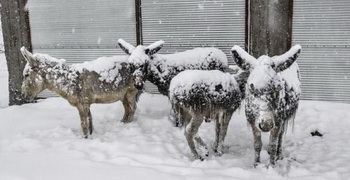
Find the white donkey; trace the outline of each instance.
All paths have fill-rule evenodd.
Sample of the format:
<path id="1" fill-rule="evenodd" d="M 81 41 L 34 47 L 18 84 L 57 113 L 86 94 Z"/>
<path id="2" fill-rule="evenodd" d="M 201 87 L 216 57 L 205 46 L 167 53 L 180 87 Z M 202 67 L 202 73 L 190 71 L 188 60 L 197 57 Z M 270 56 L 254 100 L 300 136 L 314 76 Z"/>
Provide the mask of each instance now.
<path id="1" fill-rule="evenodd" d="M 238 66 L 244 70 L 250 72 L 247 82 L 245 96 L 246 96 L 245 111 L 247 119 L 253 129 L 255 155 L 254 166 L 257 166 L 260 162 L 260 152 L 262 148 L 261 136 L 261 132 L 270 132 L 269 152 L 270 156 L 270 163 L 273 167 L 277 160 L 282 158 L 282 144 L 283 136 L 289 120 L 293 120 L 297 111 L 301 91 L 300 86 L 300 82 L 299 67 L 295 61 L 301 52 L 301 45 L 294 45 L 289 51 L 284 54 L 279 56 L 275 56 L 271 58 L 265 55 L 261 56 L 257 59 L 250 55 L 238 46 L 234 46 L 231 51 L 234 59 Z"/>
<path id="2" fill-rule="evenodd" d="M 143 67 L 145 62 L 138 59 L 134 61 L 129 61 L 128 56 L 103 57 L 96 60 L 79 64 L 67 65 L 63 59 L 57 59 L 45 54 L 41 54 L 37 53 L 33 55 L 22 46 L 21 51 L 24 57 L 28 61 L 23 73 L 24 77 L 22 88 L 22 93 L 29 99 L 33 99 L 43 90 L 48 89 L 56 93 L 68 101 L 70 104 L 78 109 L 81 121 L 82 130 L 85 138 L 92 134 L 93 130 L 92 116 L 90 109 L 90 105 L 94 103 L 110 103 L 118 101 L 122 101 L 125 111 L 122 122 L 126 123 L 132 121 L 136 107 L 136 103 L 141 92 L 143 84 Z M 152 48 L 150 52 L 155 52 Z"/>

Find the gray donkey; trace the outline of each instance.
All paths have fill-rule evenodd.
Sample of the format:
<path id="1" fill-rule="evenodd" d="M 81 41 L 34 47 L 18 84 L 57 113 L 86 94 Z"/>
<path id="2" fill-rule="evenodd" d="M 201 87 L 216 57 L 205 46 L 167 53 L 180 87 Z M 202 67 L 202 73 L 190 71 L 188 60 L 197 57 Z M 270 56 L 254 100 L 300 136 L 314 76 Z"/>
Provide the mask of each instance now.
<path id="1" fill-rule="evenodd" d="M 260 162 L 260 152 L 262 148 L 261 136 L 261 132 L 270 132 L 270 139 L 268 151 L 270 155 L 270 165 L 274 166 L 277 160 L 282 158 L 282 142 L 284 133 L 288 124 L 288 120 L 292 120 L 293 123 L 297 110 L 301 91 L 300 86 L 300 78 L 298 65 L 295 61 L 301 52 L 301 45 L 294 45 L 289 51 L 284 54 L 279 56 L 269 57 L 264 55 L 256 59 L 250 55 L 238 46 L 234 46 L 231 51 L 235 61 L 239 67 L 246 71 L 250 71 L 246 86 L 245 113 L 248 121 L 251 125 L 254 137 L 254 143 L 255 155 L 254 166 L 256 167 Z"/>
<path id="2" fill-rule="evenodd" d="M 155 85 L 156 85 L 160 93 L 164 95 L 169 97 L 169 88 L 171 80 L 178 74 L 183 71 L 188 70 L 217 70 L 224 71 L 228 66 L 228 61 L 226 56 L 224 52 L 219 49 L 211 47 L 205 48 L 197 48 L 189 50 L 183 52 L 179 52 L 171 54 L 159 54 L 151 53 L 151 54 L 144 50 L 144 55 L 148 54 L 151 55 L 149 63 L 147 63 L 147 73 L 145 73 L 147 81 L 148 80 Z M 132 57 L 136 54 L 141 57 L 142 53 L 139 53 L 142 51 L 135 51 L 136 48 L 132 45 L 123 41 L 119 41 L 119 46 L 128 54 Z M 177 119 L 177 116 L 175 116 L 175 125 L 180 127 L 183 123 L 183 119 Z"/>
<path id="3" fill-rule="evenodd" d="M 79 64 L 67 65 L 63 59 L 57 59 L 45 54 L 41 54 L 37 53 L 33 55 L 22 46 L 21 51 L 24 57 L 28 62 L 23 72 L 24 78 L 22 86 L 22 93 L 29 99 L 33 99 L 43 90 L 48 89 L 56 93 L 68 101 L 70 104 L 78 109 L 81 121 L 82 130 L 85 138 L 92 134 L 93 130 L 93 126 L 92 117 L 90 109 L 90 105 L 94 103 L 110 103 L 118 101 L 122 101 L 125 111 L 122 122 L 126 123 L 132 121 L 136 107 L 136 103 L 141 92 L 143 84 L 143 62 L 138 60 L 132 61 L 128 61 L 128 56 L 103 57 L 96 60 Z M 152 48 L 150 52 L 155 52 Z"/>
<path id="4" fill-rule="evenodd" d="M 179 116 L 185 120 L 185 136 L 191 151 L 195 159 L 204 160 L 198 153 L 195 146 L 194 140 L 202 147 L 205 149 L 205 156 L 209 156 L 209 152 L 207 146 L 197 133 L 203 121 L 209 122 L 211 120 L 215 120 L 216 124 L 216 137 L 214 145 L 214 150 L 218 155 L 222 155 L 222 148 L 232 114 L 240 107 L 241 103 L 244 98 L 245 84 L 249 74 L 244 71 L 240 71 L 236 74 L 225 73 L 218 70 L 205 71 L 201 70 L 187 70 L 180 73 L 172 79 L 170 84 L 169 95 L 172 106 Z"/>

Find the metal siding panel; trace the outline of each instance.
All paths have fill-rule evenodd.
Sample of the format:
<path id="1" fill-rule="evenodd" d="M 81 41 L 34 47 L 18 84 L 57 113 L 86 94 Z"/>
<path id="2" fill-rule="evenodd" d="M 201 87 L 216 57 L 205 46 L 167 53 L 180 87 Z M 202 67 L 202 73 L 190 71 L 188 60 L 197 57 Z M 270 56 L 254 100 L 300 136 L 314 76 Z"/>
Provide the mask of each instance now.
<path id="1" fill-rule="evenodd" d="M 228 0 L 206 1 L 200 0 L 169 0 L 165 1 L 159 0 L 141 0 L 142 14 L 142 28 L 143 44 L 147 45 L 161 39 L 165 41 L 164 47 L 159 52 L 164 54 L 184 51 L 198 47 L 216 47 L 224 51 L 228 58 L 230 65 L 234 64 L 229 50 L 235 45 L 239 45 L 244 48 L 245 42 L 245 0 L 238 0 L 234 1 Z M 155 86 L 149 86 L 147 90 L 149 92 L 156 92 L 157 90 Z"/>
<path id="2" fill-rule="evenodd" d="M 109 56 L 125 54 L 121 49 L 117 48 L 117 41 L 120 37 L 133 44 L 136 44 L 135 5 L 135 1 L 111 0 L 49 0 L 30 0 L 27 6 L 29 10 L 33 50 L 35 52 L 46 53 L 54 57 L 66 59 L 68 64 L 90 61 L 102 56 Z M 53 93 L 44 92 L 39 96 L 44 97 L 53 96 Z"/>
<path id="3" fill-rule="evenodd" d="M 293 25 L 293 44 L 301 44 L 303 48 L 302 53 L 298 61 L 301 70 L 302 84 L 302 99 L 313 100 L 320 100 L 346 102 L 350 103 L 350 13 L 350 1 L 346 0 L 311 0 L 294 0 Z"/>
<path id="4" fill-rule="evenodd" d="M 122 38 L 136 44 L 135 8 L 134 1 L 110 0 L 77 0 L 73 1 L 67 0 L 53 0 L 49 1 L 43 0 L 30 0 L 28 6 L 30 14 L 30 21 L 32 32 L 32 38 L 33 48 L 36 49 L 51 47 L 80 46 L 107 46 L 116 47 L 118 38 Z"/>
<path id="5" fill-rule="evenodd" d="M 223 50 L 228 56 L 231 65 L 234 63 L 230 54 L 230 50 L 234 44 L 244 47 L 245 39 L 245 0 L 233 1 L 225 0 L 213 1 L 191 0 L 192 1 L 178 0 L 171 0 L 167 1 L 155 0 L 142 0 L 142 23 L 143 43 L 148 44 L 161 39 L 165 41 L 165 44 L 160 53 L 171 53 L 183 51 L 196 47 L 213 46 L 217 47 Z"/>

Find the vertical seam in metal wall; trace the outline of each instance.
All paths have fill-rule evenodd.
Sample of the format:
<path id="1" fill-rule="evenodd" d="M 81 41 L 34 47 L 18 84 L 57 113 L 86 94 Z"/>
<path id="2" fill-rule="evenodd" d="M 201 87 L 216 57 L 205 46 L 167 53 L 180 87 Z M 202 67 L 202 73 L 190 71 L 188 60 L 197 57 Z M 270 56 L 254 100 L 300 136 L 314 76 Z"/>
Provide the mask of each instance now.
<path id="1" fill-rule="evenodd" d="M 136 36 L 137 40 L 136 38 L 137 45 L 143 44 L 142 29 L 142 13 L 141 4 L 141 0 L 135 0 L 135 10 L 136 26 Z"/>
<path id="2" fill-rule="evenodd" d="M 251 53 L 252 46 L 251 43 L 251 27 L 250 18 L 251 14 L 250 16 L 251 8 L 250 10 L 251 6 L 251 1 L 249 0 L 247 0 L 247 34 L 248 38 L 246 39 L 248 39 L 247 46 L 247 52 L 250 53 Z"/>
<path id="3" fill-rule="evenodd" d="M 292 40 L 293 28 L 293 17 L 294 5 L 293 7 L 294 0 L 290 0 L 289 9 L 290 10 L 289 15 L 289 34 L 290 38 L 289 36 L 287 47 L 290 48 L 291 48 L 292 44 Z"/>
<path id="4" fill-rule="evenodd" d="M 249 4 L 250 0 L 246 0 L 245 3 L 245 47 L 244 47 L 247 52 L 248 52 L 248 47 L 249 37 L 248 32 L 249 34 L 249 15 L 248 17 L 249 13 Z"/>

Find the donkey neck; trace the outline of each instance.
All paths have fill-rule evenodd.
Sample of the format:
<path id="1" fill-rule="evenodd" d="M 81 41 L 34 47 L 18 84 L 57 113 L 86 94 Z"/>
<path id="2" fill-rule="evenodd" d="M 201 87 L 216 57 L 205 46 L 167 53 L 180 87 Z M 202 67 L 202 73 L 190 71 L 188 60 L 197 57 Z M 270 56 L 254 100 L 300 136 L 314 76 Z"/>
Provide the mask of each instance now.
<path id="1" fill-rule="evenodd" d="M 243 95 L 245 94 L 245 89 L 246 85 L 250 72 L 246 71 L 242 71 L 244 70 L 241 71 L 237 73 L 239 74 L 234 74 L 234 76 L 238 84 L 240 90 Z"/>
<path id="2" fill-rule="evenodd" d="M 70 66 L 63 64 L 59 66 L 54 66 L 46 69 L 46 78 L 45 76 L 46 82 L 46 88 L 50 90 L 67 99 L 67 98 L 73 94 L 75 89 L 80 87 L 78 83 L 79 81 L 79 72 Z"/>

